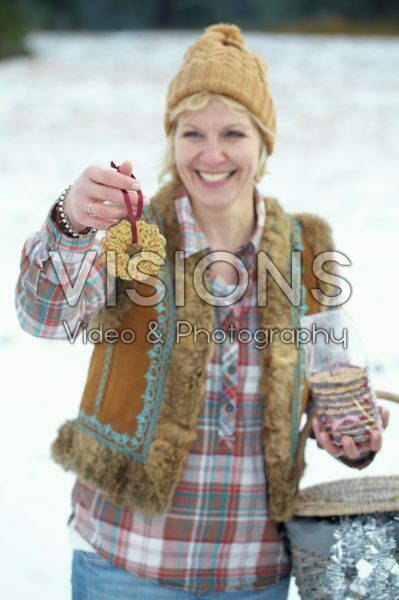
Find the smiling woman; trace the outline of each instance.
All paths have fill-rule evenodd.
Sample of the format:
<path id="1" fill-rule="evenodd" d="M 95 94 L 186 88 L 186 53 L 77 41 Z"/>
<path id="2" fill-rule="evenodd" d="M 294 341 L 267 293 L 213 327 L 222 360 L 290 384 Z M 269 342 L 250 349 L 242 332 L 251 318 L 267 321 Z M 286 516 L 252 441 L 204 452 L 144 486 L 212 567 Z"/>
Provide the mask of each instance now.
<path id="1" fill-rule="evenodd" d="M 178 118 L 174 138 L 174 147 L 176 167 L 180 177 L 190 192 L 191 198 L 198 202 L 204 191 L 209 189 L 222 188 L 224 193 L 230 195 L 232 189 L 234 198 L 241 196 L 252 198 L 254 179 L 258 164 L 262 141 L 260 133 L 247 114 L 235 115 L 219 99 L 209 101 L 207 106 L 196 111 L 188 110 L 182 112 Z M 233 198 L 225 198 L 225 203 L 229 205 Z M 208 201 L 212 203 L 210 196 Z"/>
<path id="2" fill-rule="evenodd" d="M 261 136 L 262 142 L 258 160 L 258 164 L 254 179 L 255 184 L 262 179 L 266 172 L 266 164 L 268 153 L 268 146 L 265 140 L 269 138 L 274 140 L 275 132 L 268 128 L 259 118 L 237 101 L 230 97 L 222 94 L 201 91 L 193 94 L 183 99 L 169 114 L 169 119 L 172 127 L 167 136 L 166 146 L 163 163 L 160 174 L 159 179 L 161 183 L 168 177 L 177 182 L 179 179 L 179 174 L 176 167 L 175 155 L 174 138 L 178 118 L 180 114 L 186 111 L 198 111 L 206 107 L 211 100 L 218 100 L 231 110 L 232 115 L 230 115 L 233 125 L 234 123 L 234 116 L 245 117 L 249 117 L 252 125 L 255 125 Z M 226 133 L 227 136 L 235 137 L 243 134 L 234 130 Z"/>
<path id="3" fill-rule="evenodd" d="M 168 142 L 163 175 L 170 179 L 149 202 L 144 199 L 143 218 L 164 236 L 166 257 L 158 273 L 165 292 L 155 306 L 146 283 L 113 277 L 100 258 L 99 240 L 92 229 L 107 230 L 120 220 L 132 235 L 131 211 L 141 210 L 141 184 L 131 178 L 132 164 L 127 160 L 116 171 L 96 165 L 88 166 L 62 196 L 50 209 L 43 228 L 28 239 L 23 250 L 16 295 L 18 316 L 23 329 L 36 336 L 67 339 L 67 331 L 111 331 L 111 337 L 95 345 L 77 417 L 62 424 L 52 445 L 53 460 L 76 474 L 69 525 L 74 536 L 73 600 L 123 600 L 137 598 L 194 600 L 198 595 L 207 598 L 286 600 L 292 566 L 282 523 L 293 515 L 303 472 L 296 461 L 301 419 L 311 406 L 304 368 L 304 351 L 276 334 L 268 344 L 259 346 L 256 331 L 298 331 L 302 314 L 325 311 L 321 298 L 335 294 L 335 287 L 314 278 L 312 260 L 323 251 L 334 249 L 329 224 L 313 214 L 288 215 L 276 199 L 262 196 L 256 188 L 274 148 L 276 118 L 263 59 L 248 50 L 238 26 L 220 23 L 209 27 L 188 50 L 168 89 L 164 123 Z M 320 444 L 336 459 L 351 467 L 364 468 L 381 446 L 380 431 L 359 449 L 349 436 L 340 451 L 320 437 Z M 207 302 L 195 292 L 197 265 L 211 267 L 206 280 L 217 303 Z M 63 255 L 70 281 L 87 280 L 69 304 L 63 291 Z M 209 260 L 216 250 L 233 252 L 236 262 L 217 268 Z M 197 340 L 175 333 L 182 322 L 200 334 Z M 298 302 L 292 304 L 281 283 L 295 282 Z M 267 279 L 267 304 L 259 290 L 269 269 L 274 275 Z M 229 339 L 222 334 L 233 329 L 246 334 Z M 263 257 L 268 268 L 258 267 L 257 255 Z M 134 339 L 123 340 L 124 331 L 134 332 Z M 55 263 L 49 258 L 50 250 L 59 255 Z M 173 285 L 180 274 L 182 286 Z M 223 336 L 216 340 L 212 330 Z"/>

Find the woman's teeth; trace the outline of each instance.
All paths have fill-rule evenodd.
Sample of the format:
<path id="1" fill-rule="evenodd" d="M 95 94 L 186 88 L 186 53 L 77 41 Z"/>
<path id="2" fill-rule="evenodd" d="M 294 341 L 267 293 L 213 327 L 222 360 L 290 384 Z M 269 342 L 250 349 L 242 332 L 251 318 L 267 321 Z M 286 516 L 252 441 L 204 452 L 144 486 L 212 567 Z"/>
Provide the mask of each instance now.
<path id="1" fill-rule="evenodd" d="M 200 171 L 198 171 L 199 174 L 201 178 L 208 182 L 216 182 L 221 181 L 226 179 L 233 173 L 232 171 L 228 172 L 218 173 L 208 173 Z"/>

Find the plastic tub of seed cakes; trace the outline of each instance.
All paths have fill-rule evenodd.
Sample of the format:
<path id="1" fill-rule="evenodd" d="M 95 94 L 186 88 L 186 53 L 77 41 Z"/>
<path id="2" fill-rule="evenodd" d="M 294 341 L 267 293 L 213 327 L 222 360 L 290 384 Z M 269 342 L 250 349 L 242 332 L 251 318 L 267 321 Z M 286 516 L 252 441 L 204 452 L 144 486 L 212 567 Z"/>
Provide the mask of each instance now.
<path id="1" fill-rule="evenodd" d="M 357 444 L 369 440 L 371 431 L 382 428 L 380 414 L 377 407 L 377 399 L 370 378 L 365 349 L 359 334 L 348 311 L 343 309 L 334 309 L 302 317 L 301 328 L 307 330 L 306 341 L 304 345 L 306 373 L 311 394 L 318 416 L 321 428 L 330 435 L 334 444 L 339 447 L 342 445 L 342 436 L 347 435 L 352 437 Z"/>

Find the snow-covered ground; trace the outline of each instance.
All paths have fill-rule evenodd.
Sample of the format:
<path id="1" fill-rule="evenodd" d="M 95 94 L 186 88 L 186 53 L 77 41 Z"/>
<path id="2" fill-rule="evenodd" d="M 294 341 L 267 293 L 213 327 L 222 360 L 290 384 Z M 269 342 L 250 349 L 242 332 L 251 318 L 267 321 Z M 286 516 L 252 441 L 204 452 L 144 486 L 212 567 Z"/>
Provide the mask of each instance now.
<path id="1" fill-rule="evenodd" d="M 89 164 L 108 165 L 111 159 L 118 163 L 130 158 L 147 195 L 155 191 L 164 138 L 162 121 L 167 84 L 196 32 L 134 32 L 106 34 L 36 34 L 29 39 L 35 54 L 32 58 L 16 58 L 0 63 L 0 119 L 1 259 L 3 272 L 0 342 L 3 390 L 0 445 L 3 475 L 0 482 L 1 554 L 0 597 L 9 600 L 65 600 L 70 597 L 70 549 L 66 523 L 70 508 L 70 492 L 74 477 L 51 462 L 48 449 L 61 423 L 76 414 L 92 347 L 33 338 L 20 330 L 14 311 L 14 290 L 22 245 L 27 235 L 41 225 L 49 207 L 63 188 Z M 334 228 L 337 248 L 348 256 L 353 264 L 344 271 L 354 290 L 348 306 L 355 318 L 367 347 L 376 388 L 399 392 L 398 297 L 399 159 L 399 39 L 363 38 L 256 34 L 247 34 L 248 47 L 264 56 L 269 64 L 270 83 L 278 114 L 278 138 L 267 176 L 259 187 L 264 193 L 277 196 L 288 211 L 316 212 L 329 220 Z M 310 443 L 307 453 L 309 467 L 302 486 L 318 482 L 363 475 L 340 465 Z M 398 408 L 393 407 L 391 425 L 385 435 L 384 448 L 366 474 L 396 474 Z M 293 584 L 289 600 L 299 598 Z"/>

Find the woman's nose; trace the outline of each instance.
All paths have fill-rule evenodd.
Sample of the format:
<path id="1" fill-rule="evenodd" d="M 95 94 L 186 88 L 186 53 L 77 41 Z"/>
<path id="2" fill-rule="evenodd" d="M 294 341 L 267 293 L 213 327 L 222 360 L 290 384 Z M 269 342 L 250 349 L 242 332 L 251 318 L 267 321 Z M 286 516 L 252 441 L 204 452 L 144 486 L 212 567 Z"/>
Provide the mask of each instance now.
<path id="1" fill-rule="evenodd" d="M 202 149 L 201 158 L 205 163 L 210 164 L 217 164 L 225 160 L 225 155 L 222 146 L 218 140 L 206 140 Z"/>

